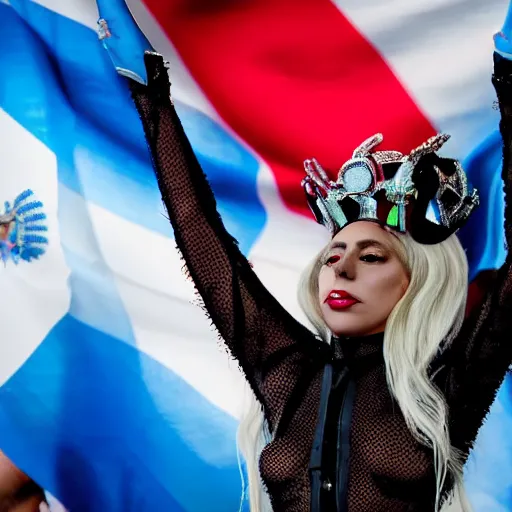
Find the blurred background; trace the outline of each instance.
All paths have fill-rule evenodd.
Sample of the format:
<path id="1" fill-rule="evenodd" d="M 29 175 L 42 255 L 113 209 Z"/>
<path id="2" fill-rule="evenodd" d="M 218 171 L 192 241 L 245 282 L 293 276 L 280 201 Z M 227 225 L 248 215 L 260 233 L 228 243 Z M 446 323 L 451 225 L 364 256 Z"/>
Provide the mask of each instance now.
<path id="1" fill-rule="evenodd" d="M 234 362 L 229 360 L 195 301 L 192 286 L 183 276 L 170 225 L 166 220 L 139 121 L 123 79 L 117 76 L 97 36 L 98 11 L 94 0 L 0 0 L 0 206 L 0 216 L 21 208 L 33 212 L 23 227 L 13 218 L 0 233 L 0 319 L 0 448 L 12 461 L 72 511 L 234 511 L 247 507 L 243 499 L 244 479 L 239 470 L 235 434 L 246 391 Z M 377 132 L 385 134 L 383 148 L 408 152 L 440 130 L 453 135 L 443 152 L 461 159 L 481 197 L 481 207 L 460 235 L 471 265 L 470 307 L 478 307 L 489 273 L 504 261 L 503 200 L 500 180 L 501 144 L 492 82 L 492 35 L 500 28 L 507 9 L 507 0 L 145 0 L 128 0 L 129 7 L 151 44 L 169 60 L 173 97 L 189 138 L 214 190 L 223 219 L 265 284 L 294 315 L 304 322 L 295 299 L 299 272 L 324 244 L 328 235 L 310 219 L 300 186 L 303 159 L 313 156 L 334 173 L 363 140 Z M 512 379 L 507 376 L 466 467 L 468 491 L 477 512 L 512 511 Z M 16 229 L 27 234 L 23 247 L 12 241 Z"/>

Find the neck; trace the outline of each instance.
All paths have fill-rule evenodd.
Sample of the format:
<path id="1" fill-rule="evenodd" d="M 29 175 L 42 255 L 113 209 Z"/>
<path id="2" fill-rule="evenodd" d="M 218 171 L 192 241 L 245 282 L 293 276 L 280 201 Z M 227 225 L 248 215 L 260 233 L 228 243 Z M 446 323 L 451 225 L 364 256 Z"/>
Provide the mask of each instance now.
<path id="1" fill-rule="evenodd" d="M 364 343 L 382 340 L 384 335 L 384 330 L 380 330 L 380 331 L 367 334 L 360 335 L 348 336 L 343 335 L 335 336 L 339 339 L 344 340 L 357 340 Z"/>
<path id="2" fill-rule="evenodd" d="M 384 332 L 380 332 L 362 336 L 355 336 L 351 337 L 347 336 L 333 336 L 332 343 L 334 353 L 336 358 L 344 359 L 347 361 L 352 361 L 356 362 L 371 357 L 372 359 L 381 360 L 382 358 L 382 351 L 384 336 Z"/>

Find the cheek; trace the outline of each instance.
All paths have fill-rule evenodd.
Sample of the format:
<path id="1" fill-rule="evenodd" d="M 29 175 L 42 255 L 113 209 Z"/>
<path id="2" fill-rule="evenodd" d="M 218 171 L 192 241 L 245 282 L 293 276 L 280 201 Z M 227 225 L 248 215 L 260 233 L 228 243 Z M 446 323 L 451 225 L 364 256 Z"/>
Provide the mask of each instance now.
<path id="1" fill-rule="evenodd" d="M 333 288 L 334 279 L 334 275 L 333 270 L 327 267 L 323 267 L 319 274 L 318 280 L 319 298 L 321 299 L 327 295 Z"/>
<path id="2" fill-rule="evenodd" d="M 385 303 L 392 302 L 396 303 L 404 294 L 407 289 L 409 282 L 406 275 L 401 267 L 395 268 L 391 267 L 387 269 L 380 269 L 382 271 L 372 276 L 368 275 L 367 290 L 371 292 L 375 300 L 384 301 Z"/>

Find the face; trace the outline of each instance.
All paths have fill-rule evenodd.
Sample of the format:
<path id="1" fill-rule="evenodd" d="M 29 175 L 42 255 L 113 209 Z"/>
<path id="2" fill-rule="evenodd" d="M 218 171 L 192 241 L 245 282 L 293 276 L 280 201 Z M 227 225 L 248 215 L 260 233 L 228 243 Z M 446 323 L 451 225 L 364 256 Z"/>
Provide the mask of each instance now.
<path id="1" fill-rule="evenodd" d="M 360 221 L 348 225 L 334 237 L 323 256 L 321 269 L 319 275 L 319 298 L 321 311 L 325 322 L 331 331 L 337 336 L 364 336 L 384 331 L 390 313 L 406 291 L 409 283 L 408 271 L 400 258 L 400 243 L 396 236 L 374 222 Z"/>

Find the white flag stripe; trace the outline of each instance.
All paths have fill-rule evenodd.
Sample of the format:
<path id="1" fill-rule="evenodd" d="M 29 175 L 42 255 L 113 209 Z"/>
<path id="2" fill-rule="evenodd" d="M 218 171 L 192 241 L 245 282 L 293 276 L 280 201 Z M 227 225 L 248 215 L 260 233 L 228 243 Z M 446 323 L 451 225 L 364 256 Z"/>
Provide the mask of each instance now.
<path id="1" fill-rule="evenodd" d="M 4 383 L 26 360 L 38 346 L 52 328 L 69 311 L 70 295 L 68 284 L 69 270 L 66 264 L 60 242 L 59 226 L 57 216 L 58 209 L 57 194 L 57 171 L 55 155 L 44 145 L 15 121 L 4 111 L 0 108 L 0 133 L 8 134 L 9 144 L 0 144 L 0 160 L 2 164 L 2 172 L 0 178 L 1 199 L 11 202 L 22 192 L 27 189 L 33 190 L 37 199 L 43 202 L 47 220 L 48 231 L 45 235 L 50 239 L 46 254 L 41 259 L 30 264 L 23 262 L 16 266 L 11 260 L 0 268 L 0 308 L 2 320 L 2 342 L 0 354 L 0 384 Z"/>
<path id="2" fill-rule="evenodd" d="M 91 219 L 103 257 L 115 276 L 117 288 L 131 322 L 138 348 L 175 372 L 213 403 L 234 416 L 238 415 L 240 393 L 234 385 L 238 376 L 237 363 L 230 362 L 217 340 L 217 335 L 212 329 L 202 309 L 192 303 L 196 298 L 192 284 L 186 280 L 181 270 L 183 264 L 177 251 L 173 240 L 134 224 L 98 206 L 90 205 Z"/>
<path id="3" fill-rule="evenodd" d="M 498 115 L 492 107 L 495 96 L 491 83 L 493 42 L 492 35 L 500 28 L 509 0 L 469 0 L 461 2 L 450 0 L 394 0 L 383 2 L 364 0 L 332 0 L 350 20 L 376 47 L 421 109 L 440 131 L 445 131 L 454 135 L 449 148 L 451 154 L 463 158 L 498 124 Z"/>
<path id="4" fill-rule="evenodd" d="M 97 21 L 99 17 L 96 2 L 95 0 L 30 0 L 63 16 L 67 17 L 96 31 L 97 25 Z"/>
<path id="5" fill-rule="evenodd" d="M 292 213 L 284 204 L 280 196 L 272 173 L 267 165 L 261 164 L 258 176 L 257 188 L 260 200 L 264 206 L 268 219 L 262 233 L 251 250 L 250 259 L 254 264 L 256 272 L 264 284 L 287 310 L 306 325 L 307 321 L 298 304 L 297 295 L 299 279 L 302 272 L 329 240 L 329 234 L 323 227 L 317 224 L 311 219 Z"/>

